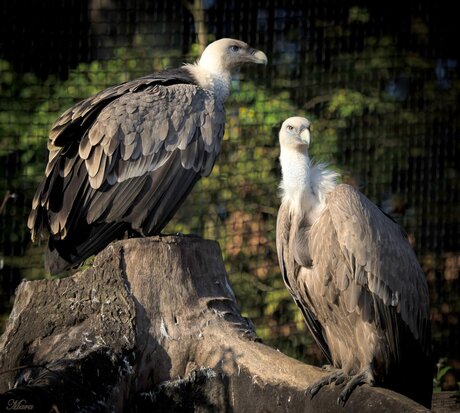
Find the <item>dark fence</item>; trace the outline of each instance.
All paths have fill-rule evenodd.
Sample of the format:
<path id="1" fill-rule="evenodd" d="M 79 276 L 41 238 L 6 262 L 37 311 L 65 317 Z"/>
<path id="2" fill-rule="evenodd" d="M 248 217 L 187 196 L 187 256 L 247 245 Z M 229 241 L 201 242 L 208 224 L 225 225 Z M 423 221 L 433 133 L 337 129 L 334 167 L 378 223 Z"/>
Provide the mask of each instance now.
<path id="1" fill-rule="evenodd" d="M 210 178 L 201 181 L 165 231 L 192 233 L 219 240 L 234 289 L 245 314 L 253 319 L 263 340 L 298 358 L 319 364 L 322 360 L 280 278 L 274 241 L 279 174 L 277 131 L 284 118 L 295 115 L 309 116 L 313 123 L 313 151 L 315 158 L 330 162 L 342 175 L 344 181 L 354 184 L 405 228 L 425 271 L 431 291 L 434 356 L 455 367 L 460 364 L 459 289 L 460 252 L 458 151 L 459 147 L 459 28 L 455 13 L 438 1 L 292 1 L 210 0 L 180 1 L 116 0 L 56 1 L 19 0 L 2 3 L 0 30 L 0 311 L 6 319 L 19 280 L 46 277 L 43 269 L 43 246 L 32 246 L 26 224 L 32 197 L 45 168 L 47 134 L 52 121 L 70 105 L 112 84 L 196 59 L 203 44 L 220 37 L 237 37 L 265 51 L 270 59 L 266 69 L 244 69 L 236 79 L 227 106 L 227 126 L 222 153 Z"/>

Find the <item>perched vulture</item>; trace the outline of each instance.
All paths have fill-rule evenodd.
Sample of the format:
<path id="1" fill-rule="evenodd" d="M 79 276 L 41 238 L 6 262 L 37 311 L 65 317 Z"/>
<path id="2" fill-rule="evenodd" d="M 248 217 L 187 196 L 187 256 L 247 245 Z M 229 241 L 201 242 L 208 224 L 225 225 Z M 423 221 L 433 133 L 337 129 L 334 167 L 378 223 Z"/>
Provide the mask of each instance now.
<path id="1" fill-rule="evenodd" d="M 303 117 L 292 117 L 283 122 L 279 136 L 281 150 L 280 159 L 282 170 L 282 200 L 277 219 L 277 249 L 282 275 L 289 292 L 302 312 L 309 329 L 330 364 L 328 376 L 308 388 L 308 392 L 312 397 L 322 386 L 332 383 L 345 384 L 337 403 L 344 404 L 355 388 L 364 383 L 390 388 L 415 400 L 429 408 L 431 404 L 432 386 L 432 372 L 430 342 L 429 298 L 426 280 L 413 251 L 400 227 L 362 194 L 351 186 L 336 183 L 337 174 L 322 164 L 312 164 L 308 154 L 310 139 L 310 122 Z"/>
<path id="2" fill-rule="evenodd" d="M 199 179 L 210 174 L 221 146 L 225 123 L 224 103 L 229 94 L 232 70 L 247 63 L 266 64 L 267 58 L 264 53 L 250 47 L 244 42 L 232 39 L 221 39 L 210 44 L 196 63 L 150 75 L 109 88 L 75 105 L 56 120 L 50 133 L 48 145 L 49 157 L 44 179 L 36 191 L 28 223 L 33 241 L 48 238 L 48 248 L 45 258 L 45 268 L 54 274 L 77 265 L 128 231 L 143 236 L 158 234 L 171 218 Z"/>

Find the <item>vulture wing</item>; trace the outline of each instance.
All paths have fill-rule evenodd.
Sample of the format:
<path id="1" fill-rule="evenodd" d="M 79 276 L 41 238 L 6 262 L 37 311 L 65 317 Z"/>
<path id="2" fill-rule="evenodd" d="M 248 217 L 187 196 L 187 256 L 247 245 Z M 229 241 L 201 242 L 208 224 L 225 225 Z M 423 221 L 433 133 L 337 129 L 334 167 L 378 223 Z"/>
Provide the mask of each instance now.
<path id="1" fill-rule="evenodd" d="M 53 269 L 48 264 L 52 272 L 57 272 L 92 255 L 126 229 L 131 228 L 145 235 L 159 233 L 173 215 L 199 178 L 210 173 L 220 149 L 220 142 L 224 132 L 225 115 L 222 103 L 215 100 L 209 92 L 195 85 L 185 70 L 176 69 L 158 75 L 146 77 L 108 89 L 68 110 L 54 123 L 49 142 L 50 155 L 45 178 L 35 196 L 28 224 L 34 239 L 50 234 L 49 244 L 50 252 L 56 250 L 68 263 L 62 262 Z"/>
<path id="2" fill-rule="evenodd" d="M 298 279 L 298 274 L 301 269 L 301 265 L 296 255 L 294 244 L 298 238 L 298 232 L 306 229 L 297 225 L 297 220 L 290 210 L 288 203 L 282 203 L 279 209 L 277 217 L 276 240 L 277 253 L 282 276 L 286 286 L 294 301 L 301 311 L 304 317 L 307 327 L 328 361 L 332 364 L 332 359 L 328 345 L 321 325 L 312 311 L 312 306 L 308 299 L 309 297 L 304 285 L 299 284 Z"/>
<path id="3" fill-rule="evenodd" d="M 311 240 L 313 261 L 324 274 L 333 274 L 333 279 L 325 277 L 336 285 L 334 291 L 339 291 L 349 313 L 355 312 L 363 315 L 363 319 L 370 320 L 376 317 L 376 321 L 388 336 L 388 341 L 394 346 L 392 354 L 398 355 L 398 339 L 401 333 L 397 331 L 400 317 L 408 328 L 425 353 L 429 354 L 429 298 L 426 281 L 414 252 L 399 226 L 385 215 L 382 211 L 358 191 L 348 185 L 340 185 L 328 195 L 326 209 L 319 221 L 311 230 Z M 322 254 L 322 250 L 335 251 L 331 259 Z"/>

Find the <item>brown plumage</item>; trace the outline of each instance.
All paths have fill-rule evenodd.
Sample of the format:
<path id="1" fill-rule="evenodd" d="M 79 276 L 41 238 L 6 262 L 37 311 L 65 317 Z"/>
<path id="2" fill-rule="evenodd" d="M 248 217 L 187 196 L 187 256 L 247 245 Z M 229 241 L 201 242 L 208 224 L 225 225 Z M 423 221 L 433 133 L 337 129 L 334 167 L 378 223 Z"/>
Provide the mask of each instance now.
<path id="1" fill-rule="evenodd" d="M 54 274 L 79 264 L 88 257 L 98 252 L 113 240 L 119 238 L 127 231 L 146 236 L 160 233 L 199 179 L 209 174 L 219 153 L 225 126 L 224 103 L 229 93 L 232 69 L 247 63 L 259 64 L 268 62 L 265 54 L 250 47 L 245 43 L 234 39 L 222 39 L 208 45 L 197 63 L 143 77 L 105 90 L 75 105 L 56 120 L 48 137 L 49 159 L 43 180 L 36 192 L 28 222 L 33 240 L 48 239 L 48 248 L 45 258 L 45 268 Z"/>
<path id="2" fill-rule="evenodd" d="M 285 120 L 280 131 L 282 178 L 282 201 L 277 220 L 277 248 L 282 275 L 291 295 L 301 310 L 312 334 L 332 366 L 330 374 L 308 389 L 312 397 L 321 387 L 334 381 L 338 384 L 346 383 L 338 401 L 344 404 L 356 386 L 365 383 L 390 388 L 430 407 L 432 388 L 429 309 L 429 298 L 426 280 L 414 253 L 401 228 L 361 193 L 349 185 L 338 185 L 335 180 L 338 175 L 321 164 L 313 165 L 308 155 L 310 140 L 309 122 L 305 118 L 296 117 Z"/>

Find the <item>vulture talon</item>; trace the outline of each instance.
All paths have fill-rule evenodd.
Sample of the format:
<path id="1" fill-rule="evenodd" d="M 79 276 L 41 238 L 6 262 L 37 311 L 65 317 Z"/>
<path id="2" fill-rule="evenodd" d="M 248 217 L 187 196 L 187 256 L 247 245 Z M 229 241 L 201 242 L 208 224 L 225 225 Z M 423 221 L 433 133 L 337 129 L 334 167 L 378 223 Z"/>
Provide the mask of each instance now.
<path id="1" fill-rule="evenodd" d="M 334 371 L 313 384 L 306 390 L 306 394 L 310 394 L 311 398 L 318 393 L 321 388 L 330 384 L 334 383 L 337 387 L 345 383 L 344 389 L 341 391 L 337 400 L 337 404 L 344 406 L 353 391 L 359 386 L 363 384 L 368 384 L 372 386 L 375 384 L 373 369 L 369 366 L 356 375 L 349 376 L 339 369 L 334 369 Z"/>
<path id="2" fill-rule="evenodd" d="M 329 385 L 333 383 L 340 384 L 347 380 L 347 376 L 340 369 L 335 369 L 334 371 L 313 384 L 307 389 L 306 393 L 309 393 L 311 396 L 311 398 L 317 394 L 322 387 Z"/>
<path id="3" fill-rule="evenodd" d="M 353 391 L 359 386 L 363 384 L 368 384 L 372 387 L 375 383 L 374 376 L 371 365 L 359 373 L 355 375 L 348 378 L 348 381 L 344 388 L 341 392 L 337 400 L 337 404 L 344 406 Z"/>

